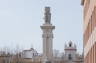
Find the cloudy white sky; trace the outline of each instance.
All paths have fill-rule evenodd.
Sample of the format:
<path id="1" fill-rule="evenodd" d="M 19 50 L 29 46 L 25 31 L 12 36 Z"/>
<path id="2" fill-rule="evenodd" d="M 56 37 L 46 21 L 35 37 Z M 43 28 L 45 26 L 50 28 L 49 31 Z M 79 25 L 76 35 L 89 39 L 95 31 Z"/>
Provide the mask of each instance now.
<path id="1" fill-rule="evenodd" d="M 83 42 L 83 38 L 82 33 L 83 35 L 83 30 L 82 11 L 81 0 L 0 0 L 0 48 L 9 47 L 7 48 L 13 49 L 17 47 L 17 45 L 22 49 L 27 49 L 31 47 L 34 47 L 38 52 L 42 52 L 42 29 L 41 31 L 40 27 L 44 22 L 43 17 L 44 19 L 44 8 L 45 6 L 49 6 L 51 7 L 52 19 L 52 24 L 56 26 L 56 29 L 54 31 L 53 48 L 61 51 L 62 53 L 64 50 L 64 44 L 69 42 L 70 40 L 77 45 L 78 51 L 79 52 L 81 53 L 82 52 Z"/>

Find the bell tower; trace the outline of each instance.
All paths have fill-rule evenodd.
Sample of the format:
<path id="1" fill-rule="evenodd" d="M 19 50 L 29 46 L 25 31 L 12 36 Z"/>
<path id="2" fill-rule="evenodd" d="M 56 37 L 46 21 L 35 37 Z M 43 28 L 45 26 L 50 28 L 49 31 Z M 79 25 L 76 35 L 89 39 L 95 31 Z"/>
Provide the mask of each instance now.
<path id="1" fill-rule="evenodd" d="M 50 7 L 45 7 L 45 12 L 44 16 L 46 16 L 44 18 L 45 22 L 44 23 L 41 27 L 41 28 L 43 31 L 42 37 L 43 39 L 43 59 L 46 59 L 52 63 L 53 51 L 53 32 L 52 32 L 54 28 L 55 30 L 55 25 L 54 27 L 51 23 L 51 18 Z"/>
<path id="2" fill-rule="evenodd" d="M 77 50 L 76 45 L 71 42 L 73 41 L 70 41 L 68 45 L 65 45 L 65 49 L 63 50 L 65 50 L 65 54 L 66 60 L 71 61 L 76 59 L 76 54 Z"/>

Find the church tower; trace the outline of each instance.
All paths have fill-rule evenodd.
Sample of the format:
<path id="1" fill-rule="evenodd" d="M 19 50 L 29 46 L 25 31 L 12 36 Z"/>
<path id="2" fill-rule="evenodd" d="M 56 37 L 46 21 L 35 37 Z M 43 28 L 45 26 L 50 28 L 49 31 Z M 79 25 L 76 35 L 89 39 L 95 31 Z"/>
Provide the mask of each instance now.
<path id="1" fill-rule="evenodd" d="M 68 45 L 65 45 L 65 49 L 63 50 L 65 50 L 65 54 L 66 60 L 71 61 L 71 60 L 75 60 L 76 58 L 77 49 L 75 44 L 71 43 L 73 42 L 71 40 Z"/>
<path id="2" fill-rule="evenodd" d="M 46 59 L 47 57 L 47 60 L 52 62 L 53 52 L 53 32 L 52 32 L 54 28 L 55 30 L 55 25 L 54 27 L 51 23 L 51 18 L 50 7 L 45 7 L 45 14 L 43 15 L 45 15 L 44 19 L 45 21 L 43 25 L 42 24 L 41 28 L 43 31 L 42 37 L 43 39 L 43 59 Z"/>

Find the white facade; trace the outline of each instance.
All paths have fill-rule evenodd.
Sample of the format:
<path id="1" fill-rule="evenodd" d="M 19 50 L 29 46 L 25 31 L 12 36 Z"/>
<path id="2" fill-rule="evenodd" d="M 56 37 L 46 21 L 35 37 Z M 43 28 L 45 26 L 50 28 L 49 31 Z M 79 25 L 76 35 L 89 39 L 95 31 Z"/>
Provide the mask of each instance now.
<path id="1" fill-rule="evenodd" d="M 37 51 L 32 48 L 28 50 L 23 50 L 22 54 L 22 58 L 29 58 L 29 59 L 33 58 L 38 55 Z"/>
<path id="2" fill-rule="evenodd" d="M 72 45 L 74 44 L 70 41 L 68 45 L 65 46 L 65 54 L 66 60 L 75 60 L 76 58 L 77 48 L 76 50 L 76 45 Z"/>

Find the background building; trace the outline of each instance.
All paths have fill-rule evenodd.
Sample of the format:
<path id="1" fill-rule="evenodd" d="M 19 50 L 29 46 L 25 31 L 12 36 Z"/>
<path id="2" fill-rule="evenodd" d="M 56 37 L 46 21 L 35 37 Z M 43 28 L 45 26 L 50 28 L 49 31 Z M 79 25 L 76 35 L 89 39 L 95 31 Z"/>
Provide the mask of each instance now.
<path id="1" fill-rule="evenodd" d="M 32 48 L 28 49 L 30 50 L 23 50 L 23 52 L 21 54 L 22 58 L 30 58 L 28 59 L 33 58 L 35 58 L 33 57 L 38 56 L 38 54 L 36 50 Z"/>
<path id="2" fill-rule="evenodd" d="M 84 40 L 84 62 L 87 63 L 96 63 L 96 0 L 82 0 L 82 4 L 84 7 L 84 34 L 83 32 Z"/>
<path id="3" fill-rule="evenodd" d="M 71 41 L 70 41 L 68 45 L 69 46 L 65 45 L 65 54 L 66 60 L 75 60 L 76 58 L 77 51 L 76 53 L 77 50 L 76 47 L 75 43 L 74 46 Z"/>
<path id="4" fill-rule="evenodd" d="M 69 41 L 68 46 L 66 43 L 64 51 L 65 52 L 64 55 L 63 59 L 64 57 L 64 62 L 67 63 L 83 63 L 83 55 L 81 53 L 81 56 L 78 52 L 77 54 L 77 49 L 75 44 L 72 43 L 72 41 Z"/>
<path id="5" fill-rule="evenodd" d="M 78 53 L 77 54 L 77 49 L 75 44 L 71 43 L 73 42 L 71 40 L 69 43 L 65 45 L 64 52 L 60 53 L 59 54 L 58 50 L 55 50 L 55 54 L 52 55 L 54 55 L 53 60 L 54 58 L 54 63 L 83 63 L 83 55 Z M 55 55 L 56 55 L 56 56 L 55 57 Z"/>

